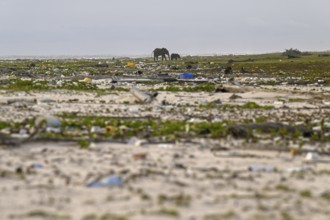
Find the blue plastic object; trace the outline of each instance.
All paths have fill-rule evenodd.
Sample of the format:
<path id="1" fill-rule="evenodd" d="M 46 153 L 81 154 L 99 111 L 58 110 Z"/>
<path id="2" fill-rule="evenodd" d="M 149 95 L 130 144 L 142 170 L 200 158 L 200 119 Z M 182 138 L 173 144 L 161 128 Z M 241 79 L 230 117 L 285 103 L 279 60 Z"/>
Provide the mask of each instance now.
<path id="1" fill-rule="evenodd" d="M 87 187 L 104 187 L 117 186 L 121 186 L 123 185 L 123 181 L 121 177 L 119 176 L 111 176 L 104 178 L 99 181 L 94 181 L 88 184 L 87 183 Z"/>
<path id="2" fill-rule="evenodd" d="M 179 79 L 194 79 L 195 78 L 194 74 L 193 74 L 189 72 L 185 72 L 185 73 L 179 75 Z"/>
<path id="3" fill-rule="evenodd" d="M 30 166 L 37 169 L 40 169 L 44 167 L 41 163 L 34 163 Z"/>

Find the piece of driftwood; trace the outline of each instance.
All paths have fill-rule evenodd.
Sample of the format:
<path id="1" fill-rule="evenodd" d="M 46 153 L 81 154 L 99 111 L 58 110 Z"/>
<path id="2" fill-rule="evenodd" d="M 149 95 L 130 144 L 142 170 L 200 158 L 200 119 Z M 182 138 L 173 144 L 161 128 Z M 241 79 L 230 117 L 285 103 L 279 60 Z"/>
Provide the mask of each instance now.
<path id="1" fill-rule="evenodd" d="M 133 95 L 134 96 L 142 103 L 149 103 L 154 100 L 154 98 L 159 94 L 155 93 L 148 93 L 143 91 L 136 88 L 131 88 L 130 91 Z"/>
<path id="2" fill-rule="evenodd" d="M 36 104 L 37 102 L 37 100 L 36 99 L 32 99 L 16 98 L 12 98 L 14 99 L 9 99 L 7 100 L 7 104 L 20 103 L 32 104 Z"/>

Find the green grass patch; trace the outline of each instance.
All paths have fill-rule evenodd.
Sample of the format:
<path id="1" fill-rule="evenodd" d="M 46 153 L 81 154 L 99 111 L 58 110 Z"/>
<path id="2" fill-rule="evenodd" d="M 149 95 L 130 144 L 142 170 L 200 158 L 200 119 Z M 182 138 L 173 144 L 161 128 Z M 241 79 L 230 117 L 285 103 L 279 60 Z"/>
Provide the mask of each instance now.
<path id="1" fill-rule="evenodd" d="M 188 86 L 174 85 L 166 86 L 156 89 L 156 91 L 161 91 L 178 92 L 214 92 L 216 88 L 215 84 L 209 83 L 202 83 L 204 84 L 200 84 L 193 86 Z"/>

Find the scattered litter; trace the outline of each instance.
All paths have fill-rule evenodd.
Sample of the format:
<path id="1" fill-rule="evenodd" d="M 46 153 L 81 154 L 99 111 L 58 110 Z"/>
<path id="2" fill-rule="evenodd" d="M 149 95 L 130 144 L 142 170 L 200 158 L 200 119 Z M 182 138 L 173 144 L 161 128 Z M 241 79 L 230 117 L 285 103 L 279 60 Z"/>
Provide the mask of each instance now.
<path id="1" fill-rule="evenodd" d="M 105 130 L 106 128 L 106 132 L 112 133 L 116 131 L 116 128 L 112 126 L 108 125 L 110 126 L 106 126 Z"/>
<path id="2" fill-rule="evenodd" d="M 323 126 L 326 128 L 330 128 L 330 122 L 324 122 Z"/>
<path id="3" fill-rule="evenodd" d="M 40 169 L 44 167 L 43 164 L 39 163 L 33 163 L 31 166 L 31 168 Z"/>
<path id="4" fill-rule="evenodd" d="M 28 130 L 24 128 L 23 128 L 19 130 L 19 134 L 23 136 L 28 134 Z"/>
<path id="5" fill-rule="evenodd" d="M 276 108 L 280 108 L 284 106 L 284 102 L 282 101 L 275 101 L 273 104 L 274 107 Z"/>
<path id="6" fill-rule="evenodd" d="M 297 148 L 292 148 L 290 151 L 290 155 L 293 157 L 299 155 L 301 155 L 302 152 L 301 149 Z"/>
<path id="7" fill-rule="evenodd" d="M 311 171 L 313 170 L 311 166 L 304 166 L 300 167 L 296 167 L 288 168 L 285 170 L 290 173 L 296 173 L 300 172 Z"/>
<path id="8" fill-rule="evenodd" d="M 133 154 L 133 158 L 136 160 L 143 160 L 147 158 L 147 154 L 145 153 L 135 153 L 137 154 Z"/>
<path id="9" fill-rule="evenodd" d="M 91 187 L 95 188 L 100 187 L 106 187 L 117 186 L 119 187 L 123 185 L 123 181 L 121 177 L 119 176 L 114 175 L 102 179 L 98 181 L 94 181 L 90 183 L 87 184 L 87 187 Z"/>
<path id="10" fill-rule="evenodd" d="M 194 74 L 193 74 L 189 72 L 184 72 L 186 73 L 183 73 L 179 75 L 179 79 L 194 79 L 195 78 Z"/>
<path id="11" fill-rule="evenodd" d="M 63 80 L 60 80 L 56 82 L 56 85 L 61 86 L 65 83 L 64 82 Z"/>
<path id="12" fill-rule="evenodd" d="M 318 160 L 318 158 L 319 158 L 317 153 L 313 152 L 309 152 L 306 154 L 305 161 L 312 162 L 314 162 Z"/>
<path id="13" fill-rule="evenodd" d="M 128 62 L 127 65 L 129 67 L 134 67 L 135 65 L 135 63 L 133 62 Z"/>
<path id="14" fill-rule="evenodd" d="M 205 119 L 196 118 L 192 118 L 187 121 L 191 123 L 196 123 L 207 122 L 207 120 Z"/>
<path id="15" fill-rule="evenodd" d="M 276 168 L 275 167 L 271 165 L 261 164 L 255 164 L 248 166 L 248 170 L 252 172 L 272 172 L 276 171 Z"/>
<path id="16" fill-rule="evenodd" d="M 90 132 L 95 133 L 101 133 L 102 130 L 100 126 L 92 126 L 90 130 Z"/>
<path id="17" fill-rule="evenodd" d="M 46 130 L 46 132 L 59 133 L 61 133 L 61 128 L 59 128 L 47 127 Z"/>
<path id="18" fill-rule="evenodd" d="M 136 138 L 138 137 L 132 137 L 128 140 L 127 144 L 135 146 L 140 146 L 144 145 L 148 143 L 147 140 L 141 139 Z"/>
<path id="19" fill-rule="evenodd" d="M 211 151 L 217 154 L 216 155 L 216 156 L 227 157 L 240 157 L 243 155 L 240 152 L 232 150 L 228 151 L 228 148 L 222 147 L 218 147 L 216 148 L 212 148 Z"/>
<path id="20" fill-rule="evenodd" d="M 91 83 L 92 81 L 92 79 L 87 77 L 82 80 L 79 80 L 79 82 Z"/>
<path id="21" fill-rule="evenodd" d="M 135 113 L 135 114 L 140 112 L 140 109 L 136 106 L 132 106 L 134 107 L 130 107 L 129 110 L 130 113 Z"/>
<path id="22" fill-rule="evenodd" d="M 159 144 L 158 147 L 161 148 L 170 149 L 168 148 L 173 148 L 173 145 L 171 144 Z"/>
<path id="23" fill-rule="evenodd" d="M 45 129 L 50 128 L 60 128 L 62 124 L 61 120 L 58 118 L 54 116 L 38 116 L 35 120 L 35 126 L 40 128 L 40 127 L 44 125 L 45 127 Z"/>
<path id="24" fill-rule="evenodd" d="M 131 88 L 130 91 L 141 103 L 149 103 L 154 100 L 154 99 L 158 94 L 159 93 L 154 93 L 150 94 L 142 91 L 136 88 Z"/>

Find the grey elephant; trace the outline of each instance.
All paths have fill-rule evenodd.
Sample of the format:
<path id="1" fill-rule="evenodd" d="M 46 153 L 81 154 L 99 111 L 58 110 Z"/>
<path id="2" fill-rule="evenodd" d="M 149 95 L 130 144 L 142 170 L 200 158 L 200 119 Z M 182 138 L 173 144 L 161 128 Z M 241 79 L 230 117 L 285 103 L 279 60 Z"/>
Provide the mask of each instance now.
<path id="1" fill-rule="evenodd" d="M 170 55 L 168 50 L 165 48 L 157 48 L 153 51 L 154 57 L 154 61 L 158 60 L 158 57 L 161 56 L 162 56 L 162 60 L 164 60 L 165 59 L 166 61 L 166 54 L 168 57 L 168 59 L 170 59 Z"/>
<path id="2" fill-rule="evenodd" d="M 172 53 L 171 56 L 171 60 L 174 60 L 181 59 L 180 55 L 176 53 Z"/>

